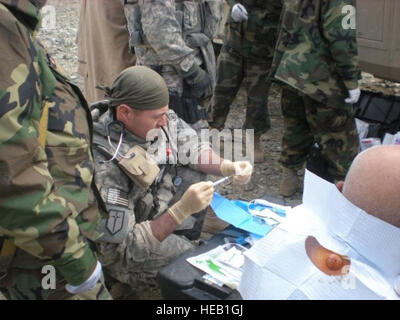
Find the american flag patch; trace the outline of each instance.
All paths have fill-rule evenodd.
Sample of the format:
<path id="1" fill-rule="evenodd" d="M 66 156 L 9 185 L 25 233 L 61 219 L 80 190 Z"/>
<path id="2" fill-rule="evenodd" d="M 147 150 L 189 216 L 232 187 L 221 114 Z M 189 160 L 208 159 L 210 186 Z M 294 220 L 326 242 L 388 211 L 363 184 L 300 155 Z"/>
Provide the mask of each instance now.
<path id="1" fill-rule="evenodd" d="M 129 205 L 127 193 L 122 191 L 118 189 L 113 188 L 109 188 L 107 194 L 107 196 L 106 203 L 116 205 L 125 206 L 123 207 L 128 207 Z"/>

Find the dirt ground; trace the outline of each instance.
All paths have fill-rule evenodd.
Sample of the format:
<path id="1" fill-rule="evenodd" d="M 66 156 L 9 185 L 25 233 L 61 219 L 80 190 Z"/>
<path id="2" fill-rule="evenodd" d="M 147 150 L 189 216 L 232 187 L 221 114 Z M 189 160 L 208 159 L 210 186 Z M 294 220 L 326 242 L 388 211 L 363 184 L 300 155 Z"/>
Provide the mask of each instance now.
<path id="1" fill-rule="evenodd" d="M 261 197 L 265 194 L 279 198 L 278 190 L 281 177 L 281 169 L 278 163 L 281 146 L 282 127 L 283 123 L 280 111 L 280 91 L 278 85 L 273 85 L 271 89 L 268 105 L 271 118 L 272 128 L 262 138 L 266 159 L 264 163 L 256 164 L 253 177 L 251 183 L 247 186 L 243 188 L 233 187 L 230 185 L 223 185 L 216 190 L 228 198 L 235 199 L 249 200 Z M 78 28 L 79 8 L 79 0 L 74 0 L 64 1 L 58 0 L 49 0 L 47 4 L 55 6 L 56 12 L 56 27 L 52 30 L 42 30 L 37 34 L 41 40 L 50 50 L 55 58 L 61 65 L 64 69 L 66 74 L 82 88 L 82 80 L 77 73 L 77 47 L 75 41 Z M 383 93 L 400 95 L 400 84 L 394 83 L 380 79 L 375 78 L 369 74 L 363 73 L 363 78 L 361 82 L 362 88 Z M 241 91 L 231 109 L 226 125 L 229 128 L 241 128 L 244 118 L 244 92 Z M 161 297 L 158 291 L 152 289 L 140 295 L 140 299 L 157 299 Z M 292 197 L 284 199 L 286 203 L 293 206 L 299 204 L 303 195 L 299 192 Z"/>

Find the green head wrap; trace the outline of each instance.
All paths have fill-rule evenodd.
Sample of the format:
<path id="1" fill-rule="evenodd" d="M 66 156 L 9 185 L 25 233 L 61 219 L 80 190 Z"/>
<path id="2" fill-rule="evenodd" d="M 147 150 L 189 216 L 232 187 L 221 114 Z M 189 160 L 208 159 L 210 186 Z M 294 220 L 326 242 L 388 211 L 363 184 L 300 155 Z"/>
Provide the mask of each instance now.
<path id="1" fill-rule="evenodd" d="M 130 67 L 121 72 L 114 82 L 111 88 L 106 87 L 102 88 L 106 93 L 105 96 L 110 102 L 109 104 L 110 108 L 116 107 L 122 104 L 125 104 L 137 110 L 147 110 L 158 109 L 167 106 L 169 103 L 169 96 L 168 89 L 163 78 L 158 73 L 147 67 L 141 66 L 133 66 L 135 67 Z"/>

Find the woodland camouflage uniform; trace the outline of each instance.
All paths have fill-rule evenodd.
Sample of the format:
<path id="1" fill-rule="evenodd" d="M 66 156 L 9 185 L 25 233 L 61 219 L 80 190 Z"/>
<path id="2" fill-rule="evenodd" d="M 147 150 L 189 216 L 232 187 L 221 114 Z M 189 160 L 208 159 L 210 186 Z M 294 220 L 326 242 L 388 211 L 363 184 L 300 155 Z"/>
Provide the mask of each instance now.
<path id="1" fill-rule="evenodd" d="M 16 252 L 0 258 L 1 276 L 0 287 L 5 288 L 9 299 L 29 299 L 72 298 L 63 288 L 66 283 L 76 286 L 82 283 L 92 274 L 97 262 L 96 254 L 90 244 L 99 237 L 96 229 L 100 216 L 93 186 L 94 165 L 91 150 L 91 117 L 79 89 L 69 83 L 66 78 L 58 72 L 54 63 L 39 46 L 32 35 L 39 21 L 39 10 L 29 0 L 0 0 L 0 245 L 17 246 Z M 43 265 L 51 265 L 56 268 L 56 290 L 43 290 L 41 284 L 43 276 L 41 270 Z M 108 292 L 99 281 L 94 298 L 110 298 Z M 39 124 L 44 107 L 48 106 L 48 123 L 41 131 Z M 39 132 L 45 131 L 44 141 L 38 142 Z"/>
<path id="2" fill-rule="evenodd" d="M 246 9 L 248 13 L 248 20 L 238 23 L 233 21 L 230 13 L 225 28 L 225 40 L 218 59 L 217 71 L 217 82 L 210 110 L 210 125 L 215 128 L 222 129 L 226 120 L 231 105 L 241 85 L 245 85 L 247 93 L 247 101 L 246 118 L 244 127 L 248 129 L 254 129 L 256 136 L 265 133 L 270 127 L 270 121 L 267 104 L 270 83 L 267 78 L 271 65 L 277 38 L 278 28 L 282 5 L 282 0 L 245 0 L 241 1 L 227 0 L 231 8 L 237 3 L 241 3 Z"/>
<path id="3" fill-rule="evenodd" d="M 282 95 L 282 111 L 284 118 L 284 132 L 280 162 L 285 168 L 300 169 L 307 158 L 311 147 L 316 143 L 320 146 L 322 159 L 326 163 L 329 180 L 340 180 L 344 178 L 352 160 L 358 152 L 359 145 L 352 107 L 344 101 L 350 90 L 358 88 L 358 81 L 360 77 L 360 71 L 358 65 L 358 53 L 355 29 L 347 27 L 346 20 L 348 13 L 345 7 L 349 5 L 355 6 L 355 0 L 292 0 L 284 2 L 284 7 L 281 19 L 281 28 L 271 74 L 278 80 L 284 84 Z"/>

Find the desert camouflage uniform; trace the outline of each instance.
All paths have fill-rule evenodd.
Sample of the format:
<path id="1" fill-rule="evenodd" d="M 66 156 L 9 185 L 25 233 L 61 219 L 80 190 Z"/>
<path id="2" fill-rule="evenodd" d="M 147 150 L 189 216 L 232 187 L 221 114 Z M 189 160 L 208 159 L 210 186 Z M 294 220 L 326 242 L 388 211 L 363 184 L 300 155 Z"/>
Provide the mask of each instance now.
<path id="1" fill-rule="evenodd" d="M 175 110 L 182 119 L 191 124 L 195 116 L 187 113 L 185 103 L 191 104 L 192 96 L 182 77 L 182 72 L 187 72 L 194 63 L 205 69 L 215 85 L 216 71 L 216 61 L 212 41 L 217 33 L 218 23 L 221 18 L 221 6 L 218 0 L 155 0 L 151 1 L 137 0 L 123 1 L 130 37 L 130 45 L 135 51 L 137 58 L 137 65 L 144 65 L 152 68 L 162 75 L 168 87 L 171 97 L 170 107 Z M 199 113 L 203 120 L 207 117 L 205 109 L 201 106 Z M 178 107 L 177 99 L 182 99 L 182 106 Z M 198 105 L 202 105 L 203 101 L 198 101 Z"/>
<path id="2" fill-rule="evenodd" d="M 332 180 L 343 179 L 353 158 L 357 153 L 359 144 L 351 105 L 344 102 L 349 90 L 357 89 L 360 76 L 358 65 L 358 54 L 356 38 L 356 30 L 343 28 L 343 21 L 348 13 L 342 9 L 347 5 L 355 5 L 355 0 L 313 0 L 307 1 L 297 0 L 285 1 L 276 53 L 273 61 L 272 74 L 285 84 L 282 95 L 282 111 L 284 118 L 284 133 L 282 145 L 281 162 L 283 166 L 296 169 L 302 166 L 312 145 L 316 142 L 322 149 L 322 156 L 328 167 L 328 172 Z"/>
<path id="3" fill-rule="evenodd" d="M 247 0 L 241 1 L 229 0 L 228 2 L 231 7 L 236 3 L 242 3 L 248 13 L 248 20 L 240 23 L 234 22 L 229 14 L 225 32 L 225 40 L 218 61 L 217 83 L 211 105 L 210 114 L 211 126 L 220 129 L 224 126 L 231 105 L 242 84 L 244 84 L 247 92 L 247 107 L 244 128 L 255 129 L 255 136 L 264 133 L 270 128 L 270 121 L 267 104 L 270 83 L 267 79 L 272 61 L 277 38 L 277 32 L 282 6 L 282 0 Z"/>
<path id="4" fill-rule="evenodd" d="M 137 185 L 123 172 L 115 161 L 104 163 L 100 161 L 110 159 L 114 152 L 107 141 L 106 130 L 107 124 L 113 121 L 112 112 L 108 111 L 97 120 L 95 118 L 94 152 L 96 163 L 96 182 L 112 219 L 118 214 L 122 222 L 119 227 L 112 231 L 110 227 L 102 228 L 105 235 L 100 245 L 101 257 L 105 272 L 117 280 L 134 288 L 144 284 L 155 284 L 155 277 L 160 268 L 164 266 L 185 251 L 192 248 L 192 244 L 184 237 L 171 234 L 164 241 L 160 242 L 153 236 L 149 222 L 165 212 L 167 208 L 180 199 L 190 184 L 205 180 L 205 174 L 193 170 L 187 166 L 179 166 L 177 174 L 183 178 L 183 182 L 178 188 L 173 183 L 176 172 L 174 167 L 169 164 L 159 166 L 166 169 L 160 182 L 152 184 L 149 189 L 143 190 Z M 194 161 L 202 151 L 210 148 L 209 143 L 199 143 L 195 132 L 170 109 L 167 113 L 168 123 L 165 129 L 168 135 L 168 139 L 159 129 L 160 136 L 156 143 L 150 144 L 125 130 L 119 154 L 124 155 L 134 146 L 140 146 L 150 154 L 157 156 L 157 151 L 162 152 L 157 159 L 163 163 L 167 163 L 162 159 L 166 154 L 166 144 L 169 139 L 170 157 L 171 162 L 179 155 L 180 160 L 185 158 L 190 162 Z M 183 224 L 180 229 L 191 229 L 194 224 L 198 224 L 197 229 L 201 229 L 204 211 L 188 218 Z M 110 138 L 114 147 L 118 144 L 121 132 L 119 128 L 110 125 Z M 101 225 L 108 226 L 116 220 L 109 219 Z"/>
<path id="5" fill-rule="evenodd" d="M 17 246 L 15 255 L 6 268 L 6 276 L 1 279 L 0 287 L 7 288 L 7 297 L 13 299 L 31 299 L 72 298 L 64 289 L 66 282 L 76 286 L 85 281 L 93 271 L 97 260 L 95 252 L 91 248 L 89 240 L 94 241 L 101 235 L 95 230 L 100 218 L 98 204 L 92 187 L 94 171 L 93 160 L 90 146 L 91 140 L 91 116 L 80 91 L 56 70 L 56 66 L 42 50 L 34 39 L 32 34 L 39 20 L 39 10 L 28 0 L 0 0 L 0 245 L 9 241 Z M 56 290 L 46 290 L 42 288 L 41 281 L 44 276 L 41 272 L 43 265 L 54 265 L 56 272 Z M 43 148 L 38 141 L 41 112 L 47 103 L 48 107 L 48 124 Z M 97 298 L 106 298 L 110 297 L 103 285 L 99 282 L 96 288 Z"/>

